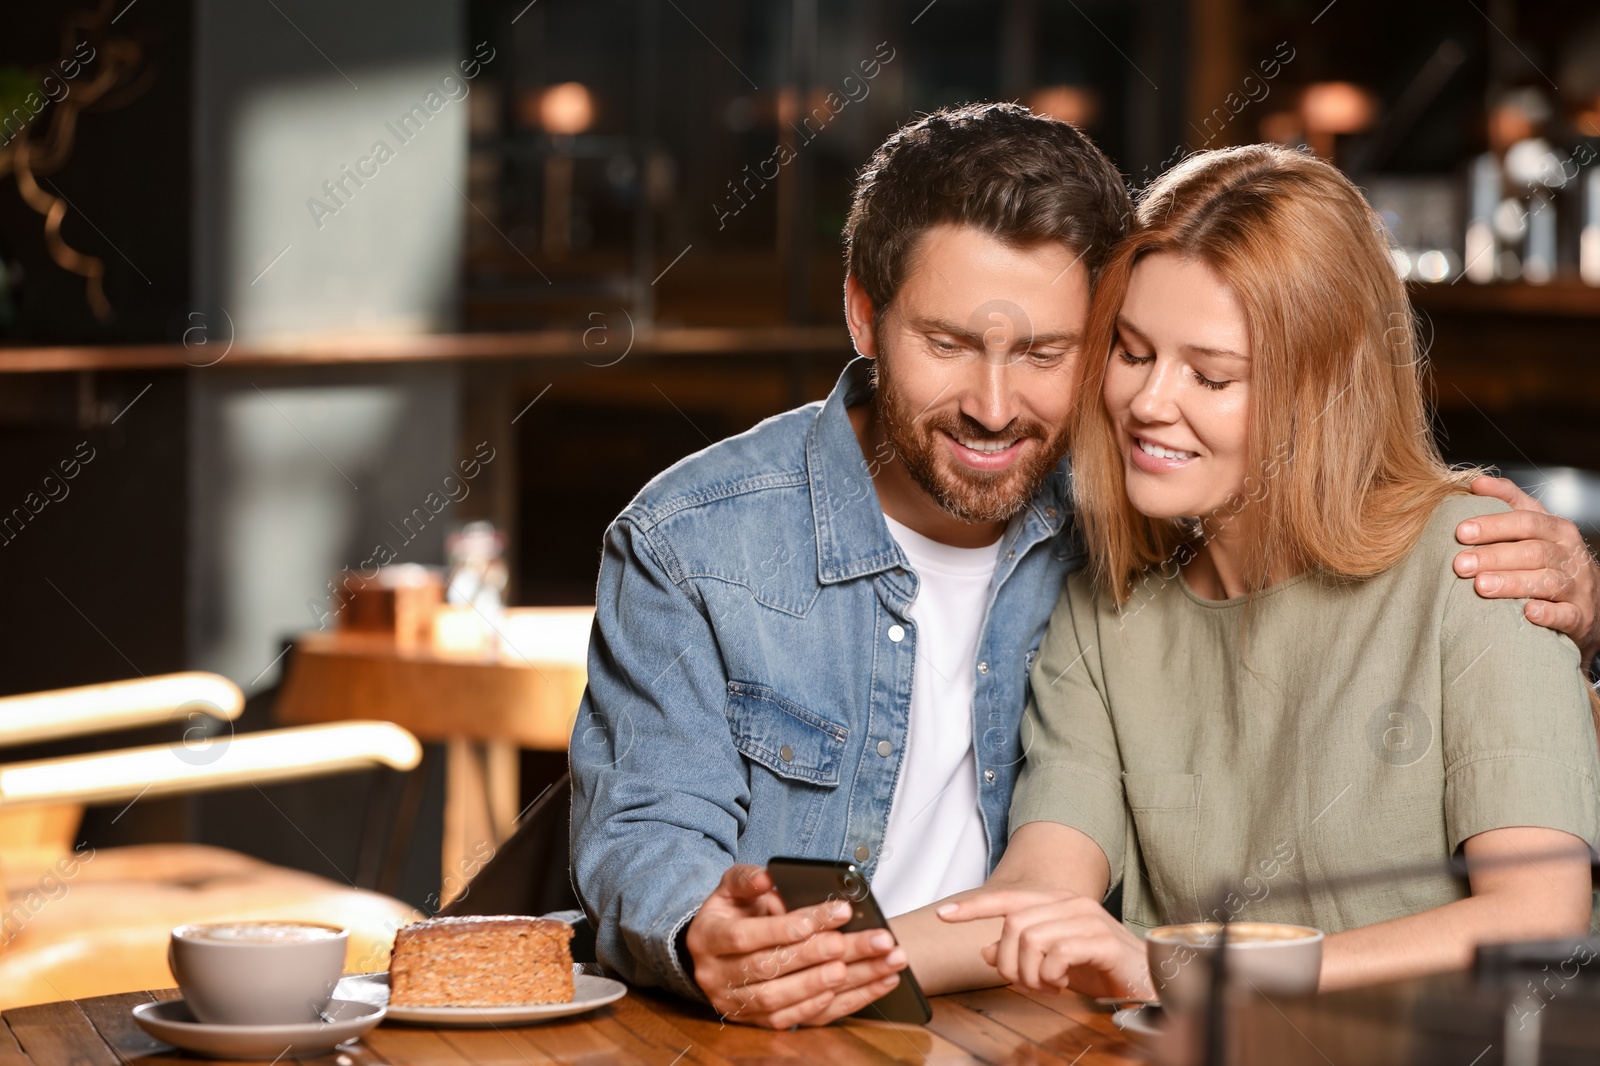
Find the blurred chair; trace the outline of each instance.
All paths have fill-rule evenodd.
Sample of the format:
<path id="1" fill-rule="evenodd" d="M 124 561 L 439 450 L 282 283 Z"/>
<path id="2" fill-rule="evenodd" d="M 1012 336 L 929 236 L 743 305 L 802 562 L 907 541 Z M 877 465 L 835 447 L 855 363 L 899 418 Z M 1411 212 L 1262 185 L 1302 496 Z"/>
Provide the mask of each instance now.
<path id="1" fill-rule="evenodd" d="M 73 849 L 83 805 L 123 803 L 208 789 L 261 785 L 380 766 L 409 771 L 421 758 L 420 745 L 408 731 L 386 722 L 352 722 L 212 737 L 208 725 L 238 718 L 244 696 L 234 683 L 214 674 L 185 673 L 0 699 L 0 747 L 175 722 L 188 724 L 182 742 L 0 765 L 0 874 L 7 894 L 0 918 L 0 1008 L 172 985 L 166 957 L 169 930 L 183 922 L 247 919 L 309 920 L 339 924 L 351 930 L 347 969 L 382 969 L 395 928 L 417 917 L 413 909 L 399 900 L 266 863 L 225 849 L 185 844 Z"/>
<path id="2" fill-rule="evenodd" d="M 594 962 L 594 936 L 580 910 L 570 872 L 570 830 L 571 776 L 566 773 L 539 797 L 520 820 L 511 836 L 499 846 L 491 859 L 439 913 L 444 916 L 515 914 L 561 916 L 575 925 L 575 934 L 571 947 L 575 962 Z"/>
<path id="3" fill-rule="evenodd" d="M 532 804 L 513 832 L 459 894 L 439 911 L 446 916 L 505 914 L 541 914 L 578 908 L 570 873 L 570 819 L 571 779 L 568 773 L 555 782 Z"/>

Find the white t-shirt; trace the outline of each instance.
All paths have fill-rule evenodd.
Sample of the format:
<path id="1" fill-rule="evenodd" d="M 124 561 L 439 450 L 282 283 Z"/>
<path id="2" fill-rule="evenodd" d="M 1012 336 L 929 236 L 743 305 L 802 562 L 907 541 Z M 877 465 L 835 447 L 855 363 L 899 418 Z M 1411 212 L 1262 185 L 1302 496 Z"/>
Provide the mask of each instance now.
<path id="1" fill-rule="evenodd" d="M 987 844 L 979 804 L 973 738 L 973 709 L 978 641 L 999 552 L 999 543 L 976 549 L 956 548 L 927 538 L 885 515 L 890 533 L 902 548 L 919 580 L 919 591 L 908 612 L 915 627 L 916 653 L 906 747 L 871 890 L 887 916 L 903 914 L 948 895 L 982 885 L 987 873 Z"/>

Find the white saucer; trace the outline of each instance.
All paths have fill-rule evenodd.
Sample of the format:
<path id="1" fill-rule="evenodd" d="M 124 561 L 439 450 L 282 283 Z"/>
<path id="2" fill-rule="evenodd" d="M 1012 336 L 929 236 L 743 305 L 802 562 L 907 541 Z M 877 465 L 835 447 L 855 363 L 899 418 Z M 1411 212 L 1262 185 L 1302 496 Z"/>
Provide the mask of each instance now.
<path id="1" fill-rule="evenodd" d="M 336 1045 L 357 1038 L 379 1024 L 386 1014 L 382 1005 L 339 999 L 330 1001 L 326 1013 L 333 1021 L 283 1025 L 242 1026 L 199 1023 L 183 999 L 142 1004 L 131 1009 L 134 1019 L 151 1036 L 183 1049 L 218 1058 L 237 1059 L 272 1059 L 324 1053 Z"/>
<path id="2" fill-rule="evenodd" d="M 626 985 L 616 980 L 584 974 L 574 965 L 574 997 L 572 1002 L 490 1007 L 419 1007 L 389 1006 L 386 1013 L 389 1020 L 438 1027 L 477 1028 L 536 1023 L 588 1012 L 616 1001 L 627 993 Z M 388 974 L 384 972 L 344 977 L 335 992 L 342 998 L 358 1000 L 371 1004 L 388 1002 Z"/>
<path id="3" fill-rule="evenodd" d="M 1122 1030 L 1147 1037 L 1159 1037 L 1162 1033 L 1165 1020 L 1165 1016 L 1160 1005 L 1151 1006 L 1124 1008 L 1113 1013 L 1113 1022 Z"/>

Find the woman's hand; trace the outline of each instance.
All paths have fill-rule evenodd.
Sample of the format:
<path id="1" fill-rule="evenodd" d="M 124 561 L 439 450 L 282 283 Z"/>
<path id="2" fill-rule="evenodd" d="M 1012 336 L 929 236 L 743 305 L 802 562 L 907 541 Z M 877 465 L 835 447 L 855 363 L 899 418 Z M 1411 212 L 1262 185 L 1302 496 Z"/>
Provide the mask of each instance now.
<path id="1" fill-rule="evenodd" d="M 1016 889 L 985 890 L 937 909 L 938 917 L 952 923 L 999 917 L 1005 918 L 999 941 L 982 948 L 983 959 L 1007 981 L 1031 990 L 1071 990 L 1090 996 L 1156 999 L 1143 941 L 1124 928 L 1096 899 L 1069 892 Z"/>

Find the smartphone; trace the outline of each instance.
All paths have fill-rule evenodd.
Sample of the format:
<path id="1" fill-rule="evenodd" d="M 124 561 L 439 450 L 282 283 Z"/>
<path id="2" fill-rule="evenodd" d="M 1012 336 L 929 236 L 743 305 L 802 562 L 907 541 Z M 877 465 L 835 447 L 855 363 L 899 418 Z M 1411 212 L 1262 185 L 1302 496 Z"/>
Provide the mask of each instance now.
<path id="1" fill-rule="evenodd" d="M 786 909 L 792 912 L 836 900 L 849 901 L 854 909 L 852 917 L 839 929 L 843 932 L 890 928 L 880 908 L 873 897 L 867 879 L 858 866 L 851 862 L 800 858 L 777 857 L 768 861 L 766 868 Z M 852 1015 L 864 1019 L 923 1025 L 932 1020 L 932 1010 L 908 966 L 900 972 L 900 982 L 889 992 Z"/>

